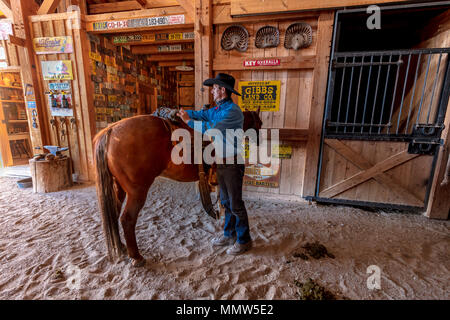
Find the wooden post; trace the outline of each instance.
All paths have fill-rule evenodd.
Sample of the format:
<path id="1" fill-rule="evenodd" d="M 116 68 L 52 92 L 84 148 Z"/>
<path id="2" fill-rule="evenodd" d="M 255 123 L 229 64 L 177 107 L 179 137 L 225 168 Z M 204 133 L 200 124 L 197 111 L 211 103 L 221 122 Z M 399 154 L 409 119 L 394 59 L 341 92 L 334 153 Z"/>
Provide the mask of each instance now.
<path id="1" fill-rule="evenodd" d="M 319 18 L 316 61 L 313 77 L 314 84 L 311 108 L 311 114 L 309 124 L 309 133 L 306 151 L 306 156 L 304 172 L 303 188 L 302 197 L 314 196 L 317 177 L 317 169 L 319 157 L 320 140 L 322 129 L 322 125 L 325 102 L 327 85 L 329 60 L 333 29 L 334 13 L 330 11 L 321 13 Z"/>
<path id="2" fill-rule="evenodd" d="M 430 191 L 429 200 L 425 216 L 435 219 L 448 219 L 450 208 L 450 184 L 440 185 L 444 178 L 444 174 L 449 174 L 446 171 L 448 158 L 450 155 L 450 102 L 447 107 L 446 116 L 444 122 L 444 130 L 441 137 L 445 143 L 439 150 L 440 153 L 437 161 L 435 174 L 433 180 L 432 187 Z"/>
<path id="3" fill-rule="evenodd" d="M 203 86 L 203 81 L 208 78 L 212 78 L 212 34 L 213 30 L 212 17 L 212 0 L 195 0 L 195 23 L 194 27 L 195 41 L 195 103 L 196 109 L 201 109 L 204 104 L 210 103 L 211 96 L 209 90 Z"/>
<path id="4" fill-rule="evenodd" d="M 204 29 L 203 28 L 202 43 L 202 58 L 203 62 L 202 73 L 202 82 L 207 79 L 212 77 L 213 51 L 212 44 L 213 22 L 212 4 L 212 0 L 202 0 L 202 21 Z M 209 88 L 206 88 L 203 92 L 203 102 L 201 106 L 202 108 L 203 104 L 212 103 L 212 97 Z"/>
<path id="5" fill-rule="evenodd" d="M 76 66 L 78 74 L 78 83 L 81 100 L 81 106 L 83 122 L 82 127 L 79 123 L 79 130 L 84 130 L 84 142 L 79 145 L 84 146 L 84 150 L 82 153 L 84 157 L 83 161 L 87 161 L 87 175 L 81 174 L 79 179 L 83 180 L 94 181 L 95 177 L 94 166 L 94 157 L 93 138 L 96 132 L 95 110 L 92 97 L 94 93 L 94 89 L 91 79 L 91 70 L 89 64 L 89 43 L 86 29 L 82 23 L 83 19 L 81 15 L 79 21 L 72 21 L 72 26 L 69 25 L 70 20 L 67 21 L 68 29 L 71 29 L 74 38 L 75 48 Z"/>
<path id="6" fill-rule="evenodd" d="M 25 101 L 36 101 L 37 121 L 37 128 L 33 128 L 29 120 L 29 127 L 33 152 L 35 147 L 40 147 L 50 142 L 49 137 L 49 129 L 47 121 L 47 109 L 40 87 L 34 56 L 30 26 L 28 22 L 28 17 L 36 14 L 38 7 L 34 1 L 22 0 L 11 0 L 11 7 L 13 12 L 14 22 L 14 28 L 15 36 L 20 38 L 25 39 L 25 47 L 17 47 L 22 74 L 23 89 L 27 90 L 27 85 L 32 85 L 34 95 L 27 96 L 25 92 Z M 27 108 L 28 119 L 32 119 L 32 109 Z"/>

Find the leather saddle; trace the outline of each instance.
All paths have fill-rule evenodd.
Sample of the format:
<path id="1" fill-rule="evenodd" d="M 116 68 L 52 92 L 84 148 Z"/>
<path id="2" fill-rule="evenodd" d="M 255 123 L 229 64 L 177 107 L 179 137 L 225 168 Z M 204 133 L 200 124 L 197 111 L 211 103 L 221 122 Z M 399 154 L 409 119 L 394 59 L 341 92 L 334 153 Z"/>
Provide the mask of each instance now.
<path id="1" fill-rule="evenodd" d="M 199 173 L 199 188 L 201 201 L 203 208 L 208 215 L 215 219 L 220 219 L 220 213 L 213 207 L 210 193 L 213 192 L 218 184 L 217 175 L 216 164 L 208 165 L 203 163 L 198 165 Z M 176 114 L 178 113 L 178 109 L 167 108 L 165 107 L 159 107 L 152 115 L 156 116 L 162 119 L 167 129 L 171 134 L 176 129 L 181 127 L 183 122 Z M 204 141 L 202 145 L 202 152 L 210 142 Z M 178 143 L 172 142 L 174 146 Z"/>

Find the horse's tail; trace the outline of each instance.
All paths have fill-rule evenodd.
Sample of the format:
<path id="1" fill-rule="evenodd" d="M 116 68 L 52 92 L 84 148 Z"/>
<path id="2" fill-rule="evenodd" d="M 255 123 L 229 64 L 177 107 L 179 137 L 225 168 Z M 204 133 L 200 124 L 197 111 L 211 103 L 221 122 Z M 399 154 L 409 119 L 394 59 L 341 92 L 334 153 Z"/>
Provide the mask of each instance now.
<path id="1" fill-rule="evenodd" d="M 99 208 L 101 212 L 104 233 L 107 247 L 110 258 L 114 259 L 120 256 L 121 244 L 118 222 L 119 213 L 118 210 L 118 200 L 114 191 L 113 185 L 114 185 L 113 177 L 108 167 L 107 160 L 107 150 L 109 137 L 111 133 L 111 128 L 110 128 L 101 132 L 96 136 L 94 141 L 95 145 L 95 157 L 96 179 L 96 187 L 99 204 Z"/>

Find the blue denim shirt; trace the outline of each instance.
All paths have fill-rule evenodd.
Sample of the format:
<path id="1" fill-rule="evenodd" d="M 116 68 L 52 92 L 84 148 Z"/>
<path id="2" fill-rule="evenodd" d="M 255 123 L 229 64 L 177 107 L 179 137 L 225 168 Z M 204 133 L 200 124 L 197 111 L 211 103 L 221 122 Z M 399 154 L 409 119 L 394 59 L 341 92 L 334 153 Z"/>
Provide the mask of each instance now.
<path id="1" fill-rule="evenodd" d="M 191 119 L 187 124 L 192 128 L 195 129 L 194 120 L 201 121 L 201 131 L 203 135 L 208 129 L 217 129 L 223 134 L 223 144 L 224 148 L 222 153 L 218 150 L 216 150 L 218 156 L 225 158 L 226 157 L 231 157 L 241 153 L 242 143 L 242 137 L 228 141 L 226 135 L 226 129 L 243 129 L 244 116 L 239 106 L 234 103 L 231 99 L 227 98 L 218 102 L 216 107 L 211 108 L 207 110 L 196 111 L 188 110 L 186 111 Z M 226 153 L 227 144 L 230 150 L 233 150 L 233 154 Z"/>

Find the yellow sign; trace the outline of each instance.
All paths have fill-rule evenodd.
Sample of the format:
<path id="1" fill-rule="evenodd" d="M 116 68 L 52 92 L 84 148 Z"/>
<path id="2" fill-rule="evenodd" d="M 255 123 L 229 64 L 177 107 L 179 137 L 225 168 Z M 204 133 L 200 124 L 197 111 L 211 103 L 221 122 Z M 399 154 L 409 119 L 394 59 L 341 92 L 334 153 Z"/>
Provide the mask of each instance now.
<path id="1" fill-rule="evenodd" d="M 105 95 L 101 94 L 94 94 L 94 100 L 101 101 L 105 101 L 106 99 Z"/>
<path id="2" fill-rule="evenodd" d="M 292 154 L 292 146 L 286 145 L 278 145 L 274 144 L 273 146 L 272 144 L 272 158 L 289 159 L 291 158 Z"/>
<path id="3" fill-rule="evenodd" d="M 183 33 L 172 33 L 174 34 L 169 34 L 169 40 L 182 40 L 183 38 Z"/>
<path id="4" fill-rule="evenodd" d="M 89 52 L 89 55 L 91 59 L 98 62 L 102 62 L 102 59 L 100 54 L 95 52 Z"/>
<path id="5" fill-rule="evenodd" d="M 72 37 L 68 36 L 62 36 L 60 37 L 42 37 L 33 39 L 33 43 L 36 54 L 48 54 L 69 53 L 73 53 L 73 42 Z"/>
<path id="6" fill-rule="evenodd" d="M 286 159 L 290 159 L 292 155 L 292 146 L 288 145 L 284 145 L 272 144 L 271 153 L 271 157 L 273 158 Z M 250 146 L 248 140 L 243 141 L 242 155 L 245 159 L 249 159 L 250 153 Z"/>
<path id="7" fill-rule="evenodd" d="M 107 56 L 103 57 L 105 58 L 105 62 L 104 62 L 106 66 L 113 67 L 115 67 L 115 58 L 113 57 Z"/>
<path id="8" fill-rule="evenodd" d="M 272 112 L 279 111 L 280 107 L 280 101 L 281 81 L 239 81 L 239 92 L 243 95 L 239 97 L 239 101 L 238 103 L 242 110 L 253 111 L 257 111 L 259 107 L 261 111 L 266 111 Z"/>
<path id="9" fill-rule="evenodd" d="M 96 75 L 97 74 L 97 70 L 96 61 L 91 59 L 90 58 L 91 66 L 91 70 L 93 75 Z"/>

